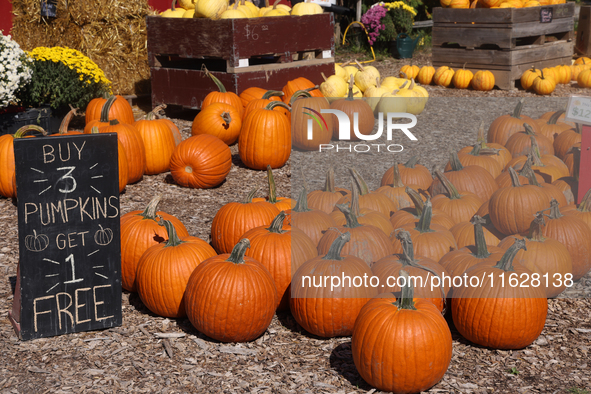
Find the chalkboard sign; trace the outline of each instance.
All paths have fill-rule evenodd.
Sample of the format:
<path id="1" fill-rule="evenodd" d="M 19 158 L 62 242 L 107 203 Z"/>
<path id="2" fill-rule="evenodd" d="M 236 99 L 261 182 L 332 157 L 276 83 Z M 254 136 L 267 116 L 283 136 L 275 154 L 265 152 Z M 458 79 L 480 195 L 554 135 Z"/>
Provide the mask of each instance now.
<path id="1" fill-rule="evenodd" d="M 540 11 L 540 22 L 543 23 L 548 23 L 552 22 L 553 18 L 553 9 L 551 8 L 541 8 Z"/>
<path id="2" fill-rule="evenodd" d="M 16 293 L 10 318 L 19 336 L 23 340 L 112 327 L 121 325 L 121 270 L 117 134 L 108 134 L 42 137 L 14 140 L 18 205 L 19 250 L 20 256 Z"/>
<path id="3" fill-rule="evenodd" d="M 41 0 L 41 16 L 44 17 L 49 17 L 56 18 L 57 16 L 57 0 Z"/>

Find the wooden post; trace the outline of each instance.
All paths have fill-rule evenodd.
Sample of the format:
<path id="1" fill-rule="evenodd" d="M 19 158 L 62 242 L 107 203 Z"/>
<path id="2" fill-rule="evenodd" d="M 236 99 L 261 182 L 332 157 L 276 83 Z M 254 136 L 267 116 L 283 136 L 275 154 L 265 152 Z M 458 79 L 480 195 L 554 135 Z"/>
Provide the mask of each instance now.
<path id="1" fill-rule="evenodd" d="M 578 195 L 577 202 L 579 203 L 582 201 L 583 197 L 588 190 L 591 189 L 591 173 L 589 170 L 591 167 L 591 126 L 587 125 L 583 125 L 582 128 L 581 154 L 580 158 L 579 179 Z"/>
<path id="2" fill-rule="evenodd" d="M 581 6 L 580 11 L 576 40 L 575 48 L 577 52 L 582 55 L 587 56 L 591 56 L 591 6 Z"/>

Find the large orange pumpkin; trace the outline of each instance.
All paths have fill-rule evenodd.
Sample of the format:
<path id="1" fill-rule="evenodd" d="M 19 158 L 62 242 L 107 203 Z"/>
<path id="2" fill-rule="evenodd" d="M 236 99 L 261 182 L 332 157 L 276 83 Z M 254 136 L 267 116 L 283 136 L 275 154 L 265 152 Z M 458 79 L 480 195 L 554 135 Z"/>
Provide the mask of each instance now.
<path id="1" fill-rule="evenodd" d="M 128 169 L 129 168 L 125 151 L 120 141 L 118 141 L 118 165 L 119 187 L 119 193 L 123 192 L 128 183 L 129 178 Z M 91 131 L 91 134 L 98 134 L 99 132 L 98 127 L 94 126 Z M 62 135 L 67 135 L 66 133 Z"/>
<path id="2" fill-rule="evenodd" d="M 151 112 L 147 114 L 145 119 L 136 121 L 134 125 L 142 139 L 144 144 L 146 157 L 146 163 L 145 174 L 150 175 L 158 174 L 170 170 L 170 159 L 176 146 L 174 136 L 168 124 L 161 119 L 157 119 L 155 113 Z"/>
<path id="3" fill-rule="evenodd" d="M 407 272 L 402 270 L 400 274 L 406 280 L 401 295 L 398 299 L 390 293 L 381 294 L 369 301 L 359 312 L 351 340 L 351 349 L 355 365 L 362 378 L 372 386 L 382 391 L 400 393 L 416 393 L 426 391 L 442 379 L 449 366 L 452 355 L 452 339 L 450 329 L 436 307 L 430 301 L 415 298 L 412 287 L 412 283 Z"/>
<path id="4" fill-rule="evenodd" d="M 413 207 L 409 207 L 403 208 L 395 213 L 390 217 L 390 221 L 395 230 L 399 228 L 403 225 L 410 223 L 415 223 L 419 221 L 424 208 L 424 203 L 423 199 L 419 193 L 409 187 L 408 186 L 405 190 L 410 199 L 413 201 Z M 432 223 L 439 225 L 447 229 L 451 229 L 455 225 L 455 221 L 445 212 L 436 209 L 432 211 Z"/>
<path id="5" fill-rule="evenodd" d="M 487 259 L 483 262 L 474 266 L 465 272 L 468 278 L 461 287 L 454 287 L 454 297 L 452 301 L 452 315 L 455 326 L 462 336 L 476 344 L 496 349 L 520 349 L 529 345 L 540 335 L 545 323 L 547 312 L 547 302 L 544 290 L 538 286 L 533 286 L 531 279 L 533 272 L 519 264 L 512 264 L 518 251 L 525 248 L 525 241 L 516 239 L 513 244 L 497 262 Z M 509 285 L 511 278 L 531 278 L 528 280 L 520 279 L 519 283 L 526 283 L 527 287 Z M 470 286 L 472 278 L 479 278 L 480 286 Z"/>
<path id="6" fill-rule="evenodd" d="M 288 118 L 283 114 L 272 109 L 277 106 L 285 106 L 285 104 L 279 101 L 273 101 L 262 109 L 256 109 L 248 114 L 244 120 L 240 134 L 238 145 L 238 149 L 241 161 L 248 167 L 252 169 L 263 170 L 270 166 L 273 168 L 280 168 L 286 163 L 290 156 L 292 143 L 292 134 Z"/>
<path id="7" fill-rule="evenodd" d="M 521 99 L 516 106 L 512 114 L 502 115 L 494 120 L 489 127 L 487 138 L 487 142 L 492 143 L 498 143 L 504 146 L 511 135 L 524 130 L 523 124 L 528 123 L 537 134 L 539 131 L 539 127 L 535 121 L 531 118 L 521 114 L 524 103 L 524 99 Z"/>
<path id="8" fill-rule="evenodd" d="M 300 93 L 296 93 L 291 105 L 292 122 L 291 120 L 292 140 L 293 144 L 297 149 L 317 151 L 321 144 L 327 144 L 331 141 L 333 126 L 333 117 L 321 115 L 321 109 L 330 109 L 330 105 L 326 99 L 322 97 L 306 97 L 306 95 L 300 96 Z M 316 121 L 312 121 L 311 137 L 308 132 L 308 121 L 315 118 L 320 120 Z"/>
<path id="9" fill-rule="evenodd" d="M 237 94 L 232 92 L 228 92 L 222 82 L 212 74 L 205 68 L 205 75 L 211 78 L 214 83 L 219 91 L 213 91 L 207 94 L 203 101 L 201 106 L 201 110 L 203 110 L 212 104 L 217 103 L 224 103 L 232 106 L 238 110 L 239 114 L 239 118 L 241 119 L 244 111 L 244 107 L 240 98 Z"/>
<path id="10" fill-rule="evenodd" d="M 191 129 L 191 134 L 194 136 L 204 134 L 214 135 L 219 138 L 228 145 L 231 145 L 238 140 L 242 124 L 242 119 L 239 110 L 231 105 L 224 103 L 212 103 L 198 113 L 194 119 Z"/>
<path id="11" fill-rule="evenodd" d="M 292 80 L 288 81 L 282 90 L 284 94 L 282 98 L 284 103 L 290 104 L 292 100 L 292 96 L 299 91 L 305 91 L 309 93 L 311 97 L 324 97 L 319 89 L 318 85 L 316 85 L 305 77 L 299 77 Z"/>
<path id="12" fill-rule="evenodd" d="M 85 112 L 85 121 L 87 125 L 92 121 L 102 119 L 100 118 L 105 117 L 104 123 L 114 119 L 120 120 L 118 121 L 129 124 L 133 124 L 135 121 L 132 108 L 128 101 L 123 97 L 119 95 L 116 95 L 105 98 L 96 98 L 91 100 L 88 105 Z M 106 113 L 104 116 L 102 114 L 106 109 Z"/>
<path id="13" fill-rule="evenodd" d="M 187 316 L 192 324 L 197 330 L 214 339 L 223 342 L 242 342 L 251 341 L 263 334 L 271 322 L 278 303 L 276 286 L 270 273 L 260 262 L 253 258 L 244 255 L 250 244 L 248 239 L 242 239 L 232 250 L 232 254 L 222 254 L 208 259 L 199 264 L 190 277 L 185 291 Z"/>
<path id="14" fill-rule="evenodd" d="M 433 197 L 431 201 L 434 209 L 438 209 L 446 213 L 457 223 L 469 221 L 479 208 L 484 201 L 474 193 L 468 192 L 464 192 L 460 193 L 449 179 L 440 171 L 436 170 L 436 175 L 437 177 L 447 190 L 447 194 L 439 194 Z"/>
<path id="15" fill-rule="evenodd" d="M 232 164 L 232 157 L 230 149 L 225 143 L 215 136 L 205 134 L 203 135 L 193 136 L 181 142 L 175 149 L 171 157 L 170 166 L 171 174 L 176 183 L 184 187 L 199 188 L 212 188 L 222 183 L 230 172 Z"/>
<path id="16" fill-rule="evenodd" d="M 157 207 L 162 197 L 163 196 L 159 195 L 152 199 L 146 207 L 144 211 L 138 210 L 132 211 L 122 215 L 120 220 L 121 248 L 122 287 L 131 292 L 136 292 L 136 277 L 137 265 L 142 254 L 150 247 L 165 241 L 167 237 L 166 229 L 160 225 L 160 217 L 171 222 L 175 228 L 177 236 L 184 237 L 189 235 L 185 227 L 181 221 L 174 216 L 162 211 L 157 211 Z"/>
<path id="17" fill-rule="evenodd" d="M 345 280 L 340 284 L 331 288 L 330 284 L 318 287 L 319 280 L 323 280 L 327 274 L 334 278 L 348 277 L 353 278 L 357 277 L 372 276 L 371 270 L 362 259 L 342 252 L 344 247 L 351 240 L 351 234 L 347 231 L 334 238 L 327 252 L 308 261 L 298 268 L 292 279 L 292 292 L 290 302 L 291 313 L 297 322 L 309 333 L 322 337 L 348 336 L 352 334 L 357 316 L 364 304 L 377 294 L 377 288 L 369 286 L 358 286 Z"/>
<path id="18" fill-rule="evenodd" d="M 165 317 L 177 318 L 186 316 L 185 299 L 185 291 L 188 280 L 195 268 L 203 261 L 217 255 L 212 247 L 206 242 L 197 237 L 187 236 L 179 238 L 172 223 L 166 220 L 162 220 L 168 235 L 168 240 L 150 247 L 142 255 L 138 263 L 136 277 L 137 291 L 142 301 L 152 312 Z"/>
<path id="19" fill-rule="evenodd" d="M 334 169 L 331 165 L 327 172 L 324 190 L 316 190 L 308 193 L 307 200 L 308 198 L 308 206 L 313 209 L 317 209 L 329 214 L 333 211 L 336 204 L 342 197 L 350 192 L 345 189 L 335 187 L 334 176 Z"/>

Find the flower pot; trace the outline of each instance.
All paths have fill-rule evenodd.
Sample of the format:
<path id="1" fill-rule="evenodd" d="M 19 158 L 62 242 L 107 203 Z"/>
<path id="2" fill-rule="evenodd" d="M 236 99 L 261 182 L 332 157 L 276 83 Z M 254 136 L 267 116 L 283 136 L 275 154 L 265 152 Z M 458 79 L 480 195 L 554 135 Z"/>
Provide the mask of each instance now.
<path id="1" fill-rule="evenodd" d="M 37 108 L 20 109 L 16 108 L 8 109 L 0 113 L 0 135 L 9 134 L 13 134 L 20 128 L 26 125 L 33 124 L 41 127 L 49 133 L 57 133 L 61 120 L 58 116 L 52 116 L 52 110 L 49 105 L 44 105 Z M 40 135 L 40 133 L 34 132 L 30 135 Z"/>

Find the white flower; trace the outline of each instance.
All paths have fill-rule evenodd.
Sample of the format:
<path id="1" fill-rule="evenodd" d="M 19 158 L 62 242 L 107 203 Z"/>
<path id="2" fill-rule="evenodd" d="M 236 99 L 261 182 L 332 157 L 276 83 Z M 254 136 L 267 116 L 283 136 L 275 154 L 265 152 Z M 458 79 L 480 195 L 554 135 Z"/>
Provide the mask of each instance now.
<path id="1" fill-rule="evenodd" d="M 12 40 L 10 35 L 6 36 L 0 33 L 0 108 L 5 107 L 9 105 L 18 103 L 19 99 L 16 95 L 19 89 L 23 88 L 30 80 L 32 76 L 32 71 L 26 54 L 15 41 Z"/>

